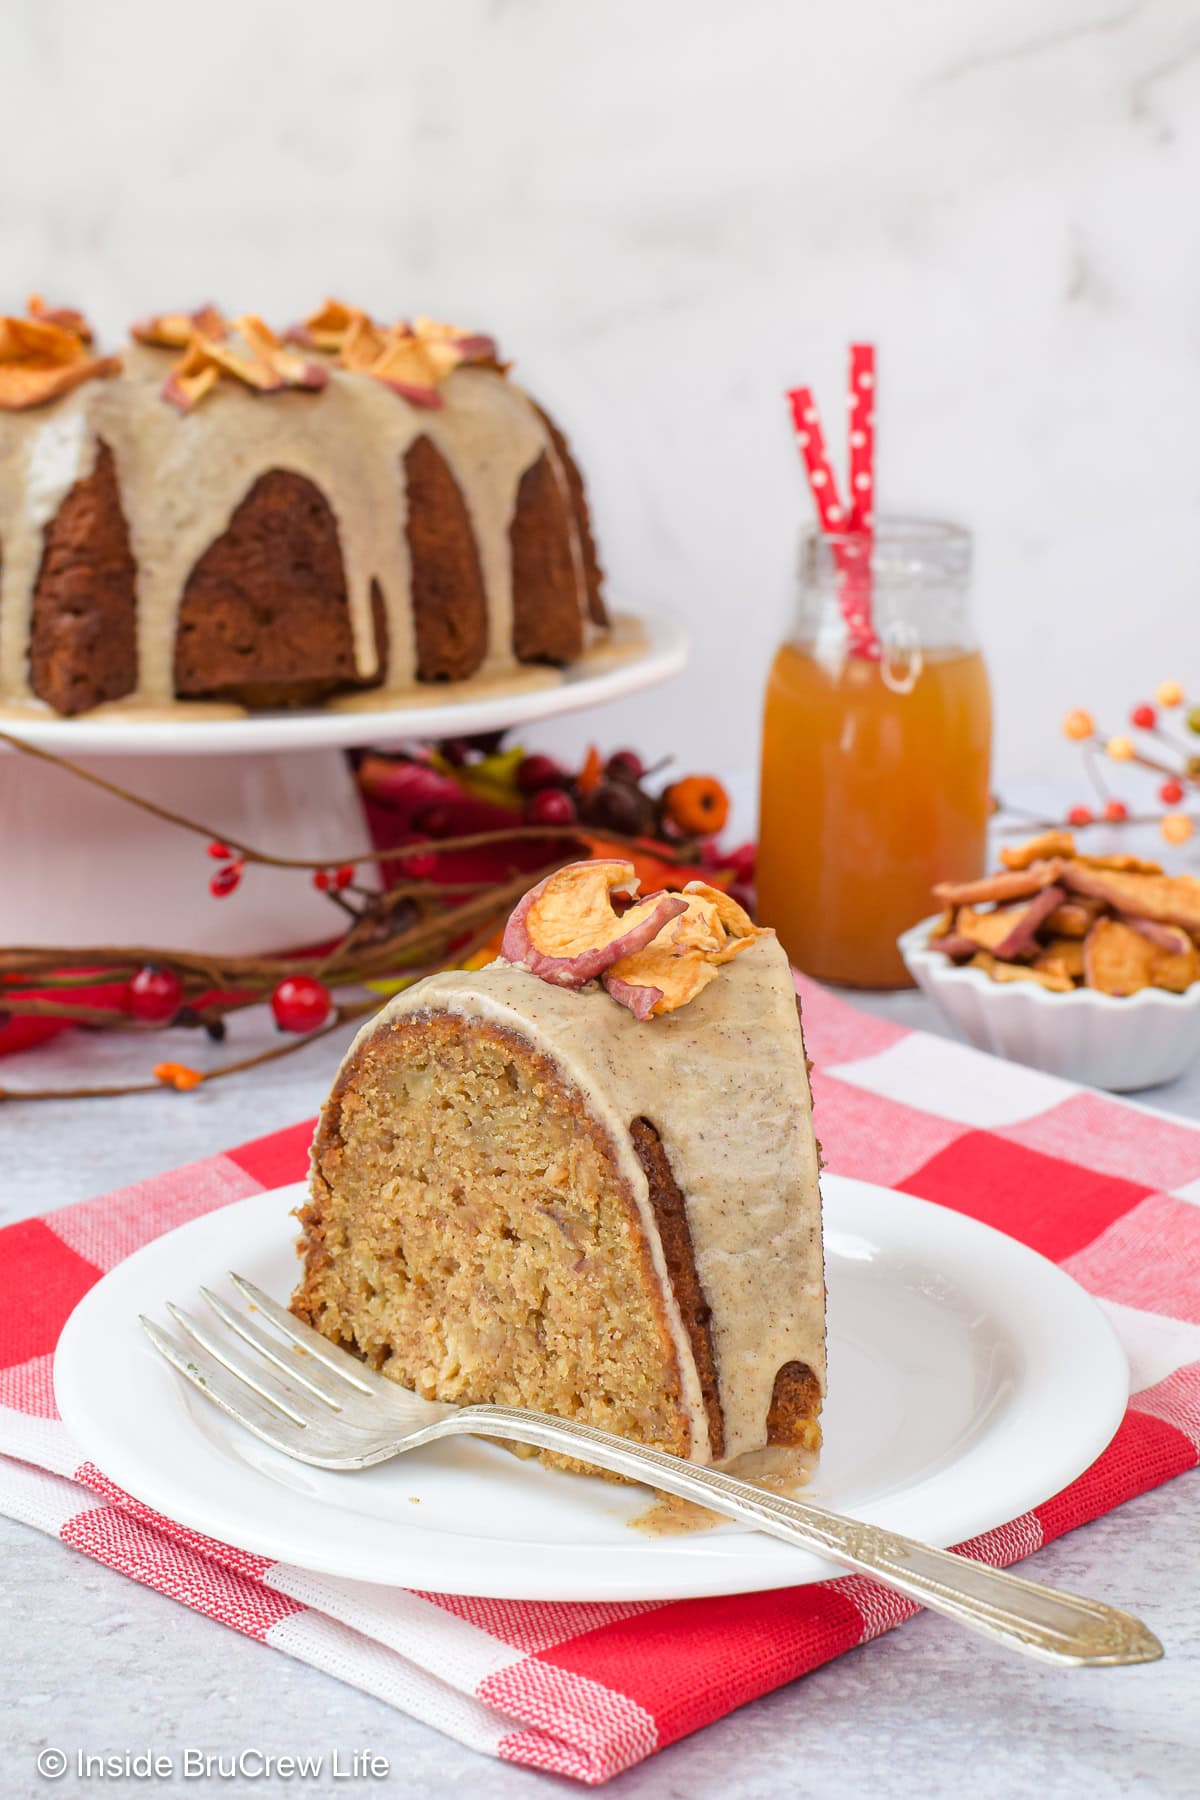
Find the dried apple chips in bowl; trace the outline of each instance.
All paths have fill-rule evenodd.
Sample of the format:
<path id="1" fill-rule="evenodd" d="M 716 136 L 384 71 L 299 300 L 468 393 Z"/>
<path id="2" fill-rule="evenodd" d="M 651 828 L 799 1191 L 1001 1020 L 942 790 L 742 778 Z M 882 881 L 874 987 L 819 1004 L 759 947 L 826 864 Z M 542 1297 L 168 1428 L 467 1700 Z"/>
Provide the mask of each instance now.
<path id="1" fill-rule="evenodd" d="M 976 882 L 940 884 L 933 892 L 943 911 L 904 934 L 898 942 L 908 969 L 924 992 L 978 1046 L 1072 1080 L 1122 1092 L 1175 1079 L 1200 1052 L 1200 878 L 1166 875 L 1159 864 L 1131 856 L 1090 856 L 1079 853 L 1071 832 L 1055 830 L 1001 851 L 1002 868 Z"/>

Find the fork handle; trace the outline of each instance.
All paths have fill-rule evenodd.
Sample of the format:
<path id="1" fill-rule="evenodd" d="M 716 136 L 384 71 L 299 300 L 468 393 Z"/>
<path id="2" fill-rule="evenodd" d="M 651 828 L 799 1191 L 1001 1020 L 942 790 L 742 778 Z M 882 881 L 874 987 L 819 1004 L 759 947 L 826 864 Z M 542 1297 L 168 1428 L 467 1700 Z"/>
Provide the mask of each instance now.
<path id="1" fill-rule="evenodd" d="M 704 1506 L 872 1578 L 928 1608 L 1014 1650 L 1062 1666 L 1109 1666 L 1153 1661 L 1164 1654 L 1159 1640 L 1134 1616 L 1104 1603 L 1051 1588 L 806 1502 L 771 1493 L 716 1468 L 691 1464 L 658 1449 L 636 1445 L 596 1428 L 514 1408 L 484 1405 L 466 1408 L 445 1422 L 445 1428 L 503 1439 L 586 1459 L 608 1470 Z"/>

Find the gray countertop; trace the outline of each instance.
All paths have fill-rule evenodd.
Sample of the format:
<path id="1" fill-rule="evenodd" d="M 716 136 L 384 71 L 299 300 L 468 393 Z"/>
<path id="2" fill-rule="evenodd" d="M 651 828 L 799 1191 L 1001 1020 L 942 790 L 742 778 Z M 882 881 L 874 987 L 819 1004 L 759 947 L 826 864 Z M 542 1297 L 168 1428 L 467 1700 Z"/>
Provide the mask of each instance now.
<path id="1" fill-rule="evenodd" d="M 1058 1672 L 1004 1654 L 927 1615 L 674 1746 L 609 1784 L 606 1793 L 649 1800 L 708 1794 L 748 1800 L 795 1791 L 810 1796 L 1081 1796 L 1193 1796 L 1200 1782 L 1200 1615 L 1195 1544 L 1200 1482 L 1187 1476 L 1044 1549 L 1025 1566 L 1040 1579 L 1103 1595 L 1140 1613 L 1168 1646 L 1164 1663 L 1129 1670 Z M 372 1751 L 390 1761 L 390 1776 L 315 1787 L 296 1780 L 189 1780 L 186 1794 L 286 1796 L 304 1792 L 439 1794 L 454 1783 L 483 1800 L 554 1789 L 578 1793 L 576 1784 L 494 1763 L 368 1697 L 129 1581 L 39 1533 L 0 1518 L 4 1658 L 3 1793 L 16 1798 L 91 1791 L 124 1797 L 167 1789 L 139 1779 L 51 1783 L 33 1769 L 37 1749 L 233 1753 L 251 1746 L 274 1754 Z M 333 1061 L 329 1043 L 186 1099 L 170 1095 L 4 1109 L 0 1223 L 50 1209 L 222 1149 L 316 1111 Z M 6 1082 L 117 1079 L 155 1059 L 151 1044 L 75 1034 L 37 1053 L 5 1061 Z M 872 1010 L 935 1029 L 927 1003 L 909 994 L 858 997 Z M 1144 1097 L 1168 1109 L 1200 1118 L 1200 1078 Z M 238 1026 L 239 1049 L 270 1040 L 248 1014 Z"/>

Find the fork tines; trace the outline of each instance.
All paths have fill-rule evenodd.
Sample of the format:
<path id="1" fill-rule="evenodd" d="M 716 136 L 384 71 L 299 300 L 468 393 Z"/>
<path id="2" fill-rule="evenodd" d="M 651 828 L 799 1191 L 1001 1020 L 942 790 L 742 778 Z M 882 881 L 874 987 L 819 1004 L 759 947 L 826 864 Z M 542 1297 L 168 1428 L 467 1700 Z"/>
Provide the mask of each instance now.
<path id="1" fill-rule="evenodd" d="M 247 1306 L 235 1309 L 205 1287 L 199 1290 L 217 1322 L 202 1322 L 170 1301 L 165 1306 L 182 1335 L 176 1336 L 142 1314 L 140 1323 L 156 1350 L 194 1387 L 236 1421 L 284 1453 L 328 1467 L 355 1468 L 375 1459 L 366 1440 L 374 1444 L 388 1426 L 426 1424 L 411 1413 L 425 1405 L 320 1336 L 247 1279 L 231 1271 L 229 1278 Z"/>

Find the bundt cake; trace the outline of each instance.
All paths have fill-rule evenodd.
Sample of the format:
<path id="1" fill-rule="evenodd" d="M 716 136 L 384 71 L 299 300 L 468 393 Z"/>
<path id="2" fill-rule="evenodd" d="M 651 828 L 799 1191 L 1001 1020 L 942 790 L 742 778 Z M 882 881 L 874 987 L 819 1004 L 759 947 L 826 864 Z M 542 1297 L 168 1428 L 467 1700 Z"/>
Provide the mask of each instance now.
<path id="1" fill-rule="evenodd" d="M 212 309 L 142 321 L 120 357 L 97 357 L 81 315 L 34 303 L 29 318 L 0 317 L 0 709 L 79 714 L 101 706 L 135 709 L 245 707 L 410 703 L 430 683 L 528 680 L 520 666 L 570 664 L 601 636 L 607 621 L 583 483 L 561 432 L 507 375 L 491 340 L 424 319 L 385 330 L 361 313 L 332 301 L 284 341 L 251 314 L 228 322 Z"/>
<path id="2" fill-rule="evenodd" d="M 631 865 L 598 861 L 565 868 L 528 894 L 510 919 L 500 959 L 479 970 L 437 973 L 393 999 L 353 1043 L 319 1121 L 299 1248 L 305 1267 L 291 1309 L 327 1337 L 424 1396 L 461 1404 L 496 1400 L 573 1418 L 698 1461 L 763 1467 L 769 1448 L 812 1462 L 824 1381 L 824 1298 L 816 1142 L 800 1021 L 787 959 L 773 932 L 758 930 L 730 898 L 702 885 L 638 900 Z"/>

